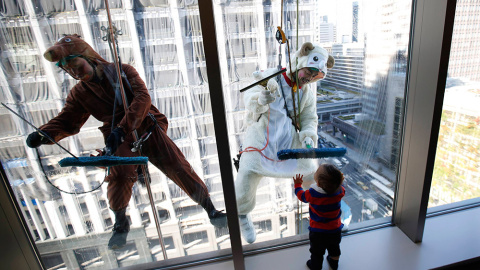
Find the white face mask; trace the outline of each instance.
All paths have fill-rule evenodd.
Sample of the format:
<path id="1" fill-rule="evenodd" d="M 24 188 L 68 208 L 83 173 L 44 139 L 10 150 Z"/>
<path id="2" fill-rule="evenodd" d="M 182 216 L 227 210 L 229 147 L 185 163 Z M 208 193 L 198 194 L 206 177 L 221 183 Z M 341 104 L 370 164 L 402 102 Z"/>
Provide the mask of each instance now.
<path id="1" fill-rule="evenodd" d="M 326 57 L 320 53 L 314 52 L 313 52 L 308 55 L 308 59 L 306 64 L 305 67 L 309 67 L 318 69 L 320 71 L 318 72 L 323 72 L 324 76 L 325 77 L 327 73 L 327 66 L 326 66 L 328 58 L 324 58 Z"/>

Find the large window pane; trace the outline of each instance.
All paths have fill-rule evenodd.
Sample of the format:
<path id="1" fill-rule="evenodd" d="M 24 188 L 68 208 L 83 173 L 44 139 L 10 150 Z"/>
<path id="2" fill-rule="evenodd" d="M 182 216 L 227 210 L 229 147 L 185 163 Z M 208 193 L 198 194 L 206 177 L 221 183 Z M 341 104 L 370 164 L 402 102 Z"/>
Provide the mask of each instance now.
<path id="1" fill-rule="evenodd" d="M 25 139 L 34 129 L 2 106 L 0 113 L 2 130 L 0 134 L 0 158 L 45 266 L 50 269 L 110 269 L 151 262 L 177 258 L 176 263 L 191 260 L 188 255 L 195 255 L 199 259 L 230 253 L 230 241 L 227 227 L 213 227 L 205 210 L 191 198 L 196 194 L 188 193 L 167 176 L 151 163 L 148 167 L 151 180 L 151 199 L 145 185 L 138 182 L 132 188 L 133 193 L 125 213 L 131 227 L 125 247 L 112 251 L 107 246 L 115 221 L 107 194 L 107 183 L 102 183 L 108 171 L 95 167 L 59 167 L 59 160 L 70 155 L 56 145 L 43 145 L 36 151 L 26 146 Z M 222 184 L 220 176 L 206 72 L 206 67 L 198 7 L 193 1 L 140 1 L 109 1 L 110 12 L 115 26 L 122 34 L 118 36 L 119 54 L 123 64 L 133 65 L 146 84 L 153 104 L 168 120 L 167 134 L 181 151 L 206 188 L 213 204 L 219 210 L 225 209 Z M 0 15 L 1 63 L 0 67 L 1 101 L 37 127 L 46 123 L 60 112 L 72 87 L 78 82 L 58 67 L 44 59 L 43 52 L 65 34 L 78 34 L 108 61 L 114 60 L 109 45 L 104 39 L 108 22 L 105 0 L 70 1 L 6 0 Z M 104 123 L 90 116 L 78 134 L 61 140 L 60 145 L 75 155 L 82 157 L 89 156 L 105 146 L 103 134 L 98 128 Z M 154 217 L 157 217 L 163 239 L 160 238 Z M 204 197 L 196 199 L 204 202 Z M 67 192 L 59 191 L 55 186 Z"/>
<path id="2" fill-rule="evenodd" d="M 312 127 L 315 146 L 319 148 L 347 148 L 346 156 L 308 160 L 315 166 L 329 162 L 340 168 L 345 176 L 346 195 L 342 207 L 345 230 L 358 228 L 390 221 L 397 175 L 400 144 L 403 127 L 404 98 L 411 3 L 405 0 L 374 3 L 367 1 L 307 1 L 291 1 L 213 1 L 229 134 L 233 158 L 242 150 L 247 138 L 248 106 L 240 90 L 254 81 L 253 73 L 265 69 L 290 66 L 295 52 L 307 41 L 324 48 L 336 60 L 325 79 L 312 85 L 313 115 L 319 119 Z M 211 225 L 205 211 L 177 185 L 151 164 L 148 169 L 152 179 L 152 202 L 145 187 L 138 183 L 134 185 L 132 198 L 127 209 L 127 217 L 132 227 L 125 249 L 110 252 L 106 247 L 115 219 L 109 205 L 105 184 L 93 192 L 80 195 L 62 193 L 47 182 L 46 178 L 61 189 L 77 192 L 89 191 L 102 183 L 106 171 L 95 167 L 60 168 L 57 162 L 68 154 L 57 146 L 41 146 L 38 154 L 25 145 L 26 136 L 34 130 L 4 108 L 0 108 L 0 118 L 5 127 L 0 134 L 0 157 L 45 264 L 48 268 L 114 268 L 154 261 L 176 258 L 188 261 L 190 255 L 212 256 L 229 253 L 230 242 L 227 228 L 216 228 Z M 220 175 L 199 13 L 197 1 L 140 0 L 109 3 L 115 26 L 123 32 L 119 39 L 119 50 L 122 61 L 135 67 L 147 85 L 153 103 L 169 120 L 168 135 L 180 149 L 207 187 L 213 204 L 219 209 L 224 209 L 224 196 Z M 104 1 L 33 1 L 21 2 L 10 0 L 1 14 L 0 27 L 3 42 L 0 81 L 2 87 L 1 100 L 39 127 L 60 112 L 70 88 L 78 82 L 43 58 L 43 50 L 49 47 L 64 34 L 80 34 L 109 62 L 113 59 L 102 28 L 108 25 Z M 265 175 L 253 192 L 254 206 L 250 212 L 259 243 L 271 240 L 289 242 L 296 235 L 307 236 L 309 219 L 308 205 L 298 201 L 293 192 L 292 171 L 290 177 Z M 90 117 L 78 135 L 60 141 L 61 146 L 80 156 L 87 156 L 105 145 L 99 127 L 102 123 Z M 280 45 L 275 38 L 277 26 L 281 26 L 289 43 Z M 164 241 L 159 241 L 155 215 L 159 223 Z M 234 170 L 236 183 L 239 177 Z M 277 129 L 286 130 L 281 124 Z"/>
<path id="3" fill-rule="evenodd" d="M 265 139 L 267 131 L 278 137 L 290 132 L 291 123 L 274 125 L 267 111 L 252 112 L 252 104 L 258 105 L 246 96 L 253 90 L 239 91 L 258 79 L 252 73 L 279 67 L 290 67 L 289 61 L 295 61 L 294 53 L 306 42 L 312 42 L 324 48 L 335 60 L 335 65 L 329 70 L 325 79 L 313 84 L 309 91 L 313 91 L 318 121 L 313 132 L 317 137 L 315 146 L 319 148 L 347 148 L 347 154 L 340 157 L 330 157 L 312 160 L 316 169 L 317 164 L 328 163 L 336 165 L 345 175 L 346 194 L 342 207 L 345 230 L 358 228 L 391 221 L 392 209 L 395 199 L 395 191 L 403 127 L 404 101 L 411 9 L 411 1 L 389 1 L 385 2 L 359 1 L 301 1 L 298 10 L 296 1 L 264 1 L 261 5 L 255 1 L 233 1 L 220 4 L 215 8 L 218 42 L 222 71 L 227 78 L 223 89 L 226 100 L 231 148 L 237 153 L 242 153 L 239 171 L 234 171 L 239 215 L 250 215 L 256 235 L 254 244 L 244 248 L 255 248 L 257 243 L 308 233 L 309 218 L 308 205 L 298 201 L 294 194 L 292 177 L 299 172 L 294 169 L 279 175 L 288 166 L 278 160 L 274 150 L 270 153 L 262 150 L 263 158 L 255 149 L 258 159 L 247 157 L 253 154 L 244 151 L 255 135 Z M 277 26 L 281 26 L 289 43 L 280 45 L 275 38 Z M 253 166 L 247 162 L 266 164 L 268 159 L 274 159 L 271 165 L 275 173 L 263 171 L 264 166 Z M 256 145 L 257 149 L 274 147 L 279 141 L 265 140 Z M 252 124 L 263 121 L 270 123 L 268 131 L 265 125 Z M 252 132 L 252 125 L 257 125 L 257 132 Z M 311 181 L 303 187 L 309 188 Z"/>
<path id="4" fill-rule="evenodd" d="M 428 207 L 440 206 L 480 197 L 480 110 L 478 106 L 480 99 L 480 45 L 479 38 L 480 30 L 478 12 L 480 3 L 471 1 L 461 0 L 457 2 L 446 87 L 445 92 L 432 183 Z"/>

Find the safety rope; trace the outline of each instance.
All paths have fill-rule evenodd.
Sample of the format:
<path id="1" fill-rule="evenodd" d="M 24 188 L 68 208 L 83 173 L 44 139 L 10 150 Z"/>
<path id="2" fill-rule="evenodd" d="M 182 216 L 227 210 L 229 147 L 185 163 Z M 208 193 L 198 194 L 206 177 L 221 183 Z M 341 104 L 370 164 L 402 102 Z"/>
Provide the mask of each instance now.
<path id="1" fill-rule="evenodd" d="M 281 45 L 285 43 L 287 48 L 288 58 L 288 62 L 290 70 L 292 70 L 291 63 L 290 45 L 289 41 L 286 37 L 282 29 L 283 25 L 283 7 L 284 3 L 283 0 L 281 2 L 281 26 L 277 28 L 276 38 L 279 43 L 279 68 L 281 64 Z M 296 70 L 295 75 L 295 82 L 291 89 L 292 98 L 294 115 L 292 119 L 294 125 L 296 130 L 299 130 L 300 126 L 297 122 L 297 117 L 295 102 L 295 91 L 297 95 L 298 105 L 300 109 L 299 91 L 296 91 L 298 87 L 298 70 Z M 269 143 L 269 125 L 267 124 L 267 138 L 266 143 L 264 147 L 260 149 L 250 146 L 239 152 L 239 156 L 240 155 L 245 152 L 259 152 L 262 156 L 268 160 L 273 161 L 281 162 L 286 160 L 271 159 L 261 152 L 265 150 Z M 297 48 L 298 46 L 298 0 L 297 1 Z M 270 107 L 268 110 L 268 119 L 267 123 L 270 123 Z M 292 72 L 291 74 L 292 78 L 293 76 Z M 298 61 L 297 57 L 295 60 Z M 300 119 L 299 115 L 298 119 Z M 288 114 L 288 108 L 287 111 Z"/>
<path id="2" fill-rule="evenodd" d="M 99 189 L 103 184 L 105 181 L 105 177 L 104 179 L 99 185 L 91 190 L 87 191 L 79 192 L 69 192 L 61 189 L 53 184 L 48 177 L 46 172 L 41 162 L 41 159 L 40 154 L 38 148 L 35 148 L 35 151 L 37 156 L 37 160 L 44 175 L 47 182 L 53 187 L 57 190 L 63 193 L 74 195 L 80 195 L 90 193 L 94 191 Z"/>
<path id="3" fill-rule="evenodd" d="M 296 29 L 297 33 L 296 37 L 297 49 L 298 51 L 299 45 L 299 0 L 297 0 L 297 11 L 296 9 L 297 14 L 296 17 L 297 21 L 297 25 Z M 298 111 L 299 109 L 298 120 L 298 126 L 299 130 L 301 128 L 300 123 L 300 102 L 299 93 L 299 89 L 297 89 L 296 93 L 297 93 Z M 296 57 L 297 66 L 296 73 L 296 81 L 298 86 L 298 57 Z M 297 116 L 296 113 L 295 116 Z M 295 104 L 294 107 L 295 109 Z"/>
<path id="4" fill-rule="evenodd" d="M 265 150 L 269 143 L 269 125 L 267 124 L 267 134 L 266 143 L 264 147 L 260 149 L 253 147 L 249 146 L 239 153 L 240 155 L 245 152 L 259 152 L 262 156 L 268 160 L 275 162 L 282 162 L 286 160 L 283 160 L 273 159 L 266 156 L 262 151 Z M 267 123 L 270 121 L 270 109 L 268 109 L 268 119 Z"/>
<path id="5" fill-rule="evenodd" d="M 109 41 L 111 44 L 112 51 L 111 51 L 115 65 L 117 73 L 118 79 L 118 84 L 122 98 L 123 106 L 126 115 L 129 106 L 125 91 L 123 86 L 121 60 L 117 52 L 118 48 L 117 40 L 113 31 L 113 27 L 112 20 L 110 12 L 108 0 L 104 0 L 105 8 L 107 13 L 109 34 Z M 142 172 L 145 178 L 145 185 L 146 185 L 150 203 L 152 210 L 157 231 L 159 238 L 159 242 L 162 250 L 163 258 L 168 259 L 162 233 L 160 226 L 158 215 L 154 201 L 152 191 L 150 185 L 150 177 L 147 165 L 141 165 Z M 136 130 L 135 129 L 132 133 L 136 142 L 139 138 Z M 141 149 L 139 149 L 139 155 L 142 156 Z"/>

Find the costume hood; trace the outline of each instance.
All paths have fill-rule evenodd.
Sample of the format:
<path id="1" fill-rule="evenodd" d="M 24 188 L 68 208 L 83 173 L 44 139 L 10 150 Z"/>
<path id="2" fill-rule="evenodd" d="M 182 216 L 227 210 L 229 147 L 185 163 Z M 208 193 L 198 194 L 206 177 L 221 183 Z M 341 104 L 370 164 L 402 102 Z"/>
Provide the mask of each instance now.
<path id="1" fill-rule="evenodd" d="M 100 56 L 96 51 L 77 34 L 71 35 L 66 35 L 58 40 L 55 44 L 46 50 L 44 54 L 45 59 L 51 62 L 58 62 L 66 57 L 74 55 L 79 55 L 94 62 L 103 62 L 107 63 L 107 61 Z"/>
<path id="2" fill-rule="evenodd" d="M 288 69 L 286 74 L 293 74 L 302 68 L 307 67 L 314 68 L 325 74 L 325 78 L 327 73 L 327 69 L 333 68 L 334 64 L 334 60 L 333 56 L 329 55 L 327 51 L 319 45 L 315 45 L 310 42 L 305 42 L 302 46 L 300 50 L 296 52 L 293 59 L 291 59 L 292 63 L 292 70 L 290 70 L 290 65 L 287 65 Z"/>

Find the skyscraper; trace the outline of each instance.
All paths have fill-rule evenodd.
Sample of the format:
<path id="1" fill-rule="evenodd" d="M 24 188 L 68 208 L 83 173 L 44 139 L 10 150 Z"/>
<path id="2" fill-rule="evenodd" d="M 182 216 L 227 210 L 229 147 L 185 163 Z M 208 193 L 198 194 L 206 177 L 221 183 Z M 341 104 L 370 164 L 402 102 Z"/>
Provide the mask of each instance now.
<path id="1" fill-rule="evenodd" d="M 450 56 L 448 74 L 449 77 L 461 77 L 469 79 L 473 81 L 480 81 L 480 59 L 477 57 L 480 51 L 480 19 L 478 16 L 478 12 L 480 8 L 480 2 L 476 1 L 458 0 L 457 3 L 454 29 L 452 39 L 452 45 Z"/>
<path id="2" fill-rule="evenodd" d="M 353 19 L 352 24 L 352 42 L 358 42 L 358 22 L 359 18 L 358 15 L 359 11 L 359 7 L 358 2 L 353 2 L 352 5 L 353 6 L 352 13 L 353 13 L 352 16 Z"/>

